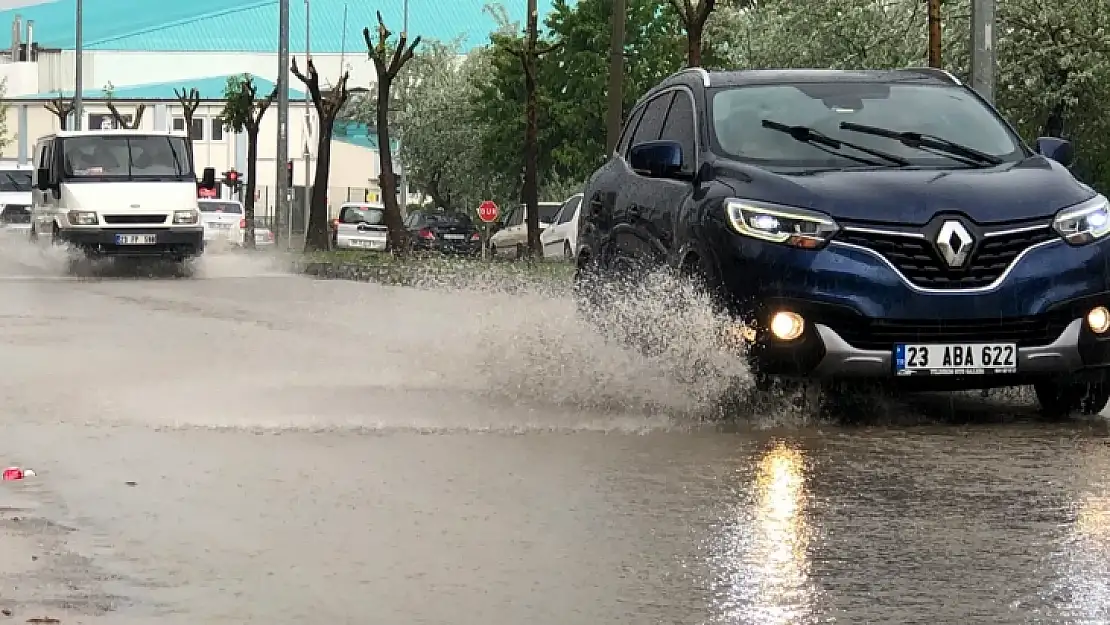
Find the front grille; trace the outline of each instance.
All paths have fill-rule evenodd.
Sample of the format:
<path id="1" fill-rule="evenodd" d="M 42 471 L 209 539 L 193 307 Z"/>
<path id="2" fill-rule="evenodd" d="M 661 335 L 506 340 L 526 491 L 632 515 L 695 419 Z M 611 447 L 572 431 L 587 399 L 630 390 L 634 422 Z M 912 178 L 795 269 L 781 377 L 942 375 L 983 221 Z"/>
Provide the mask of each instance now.
<path id="1" fill-rule="evenodd" d="M 932 242 L 924 239 L 891 234 L 845 230 L 836 235 L 838 240 L 873 250 L 888 260 L 913 284 L 923 288 L 958 289 L 985 287 L 997 280 L 1023 251 L 1034 245 L 1057 238 L 1048 224 L 1036 229 L 998 235 L 981 239 L 965 266 L 959 269 L 951 269 L 938 254 Z"/>
<path id="2" fill-rule="evenodd" d="M 846 341 L 858 349 L 888 350 L 898 343 L 968 344 L 972 343 L 1011 342 L 1023 347 L 1046 345 L 1057 339 L 1072 319 L 1072 315 L 1066 313 L 999 319 L 922 320 L 856 319 L 834 324 L 833 329 Z"/>
<path id="3" fill-rule="evenodd" d="M 168 218 L 166 215 L 146 214 L 129 214 L 127 215 L 104 215 L 102 218 L 105 223 L 110 224 L 164 224 Z"/>

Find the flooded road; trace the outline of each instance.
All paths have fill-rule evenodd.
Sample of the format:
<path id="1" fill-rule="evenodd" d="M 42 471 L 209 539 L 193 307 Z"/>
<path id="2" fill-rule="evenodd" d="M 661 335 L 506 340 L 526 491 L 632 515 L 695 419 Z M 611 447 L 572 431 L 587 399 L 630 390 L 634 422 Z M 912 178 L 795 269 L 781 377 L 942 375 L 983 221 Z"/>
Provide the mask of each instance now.
<path id="1" fill-rule="evenodd" d="M 683 382 L 667 368 L 705 354 L 692 332 L 669 363 L 651 362 L 600 342 L 579 326 L 570 304 L 535 295 L 427 291 L 315 280 L 285 274 L 272 263 L 233 256 L 207 259 L 191 279 L 65 279 L 51 259 L 4 242 L 0 251 L 1 464 L 34 468 L 36 477 L 0 484 L 0 605 L 16 623 L 43 616 L 88 624 L 391 623 L 465 624 L 670 623 L 1098 623 L 1110 621 L 1110 441 L 1102 419 L 1055 426 L 1036 424 L 1029 409 L 995 401 L 965 400 L 956 415 L 945 401 L 894 406 L 867 426 L 849 427 L 795 415 L 757 415 L 726 426 L 703 426 L 707 382 Z"/>

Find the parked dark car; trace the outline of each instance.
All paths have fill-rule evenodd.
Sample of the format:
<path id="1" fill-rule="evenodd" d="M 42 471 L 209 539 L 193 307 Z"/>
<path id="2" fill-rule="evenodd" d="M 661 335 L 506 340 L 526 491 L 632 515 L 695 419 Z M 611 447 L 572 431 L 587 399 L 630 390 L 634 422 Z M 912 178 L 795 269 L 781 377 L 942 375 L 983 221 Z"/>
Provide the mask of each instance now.
<path id="1" fill-rule="evenodd" d="M 477 229 L 470 217 L 464 213 L 444 210 L 417 210 L 409 213 L 404 222 L 414 250 L 421 251 L 433 251 L 451 254 L 478 255 L 481 251 L 481 239 Z"/>
<path id="2" fill-rule="evenodd" d="M 590 281 L 633 276 L 667 266 L 701 283 L 734 318 L 751 366 L 764 379 L 877 382 L 906 390 L 954 390 L 1033 385 L 1044 414 L 1054 417 L 1101 412 L 1110 397 L 1110 209 L 1106 198 L 1072 176 L 1073 146 L 1058 138 L 1040 138 L 1031 150 L 990 103 L 946 72 L 930 69 L 875 71 L 789 70 L 708 73 L 695 67 L 670 76 L 640 99 L 627 120 L 614 155 L 594 174 L 586 187 L 578 278 L 583 306 L 606 309 Z"/>

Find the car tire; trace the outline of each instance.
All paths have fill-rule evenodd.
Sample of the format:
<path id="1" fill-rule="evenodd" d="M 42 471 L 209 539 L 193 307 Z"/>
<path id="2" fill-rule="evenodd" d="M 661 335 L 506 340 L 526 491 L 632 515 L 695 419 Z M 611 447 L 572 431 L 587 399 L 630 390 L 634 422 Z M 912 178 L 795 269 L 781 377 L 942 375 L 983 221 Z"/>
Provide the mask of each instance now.
<path id="1" fill-rule="evenodd" d="M 564 260 L 568 261 L 573 260 L 574 256 L 569 242 L 565 242 L 563 249 L 563 256 Z"/>
<path id="2" fill-rule="evenodd" d="M 1034 389 L 1039 403 L 1042 416 L 1050 420 L 1065 420 L 1077 413 L 1084 416 L 1098 415 L 1110 401 L 1110 384 L 1099 382 L 1080 384 L 1064 384 L 1053 381 L 1034 385 Z"/>
<path id="3" fill-rule="evenodd" d="M 517 244 L 515 248 L 515 260 L 522 260 L 525 256 L 525 247 L 521 244 Z"/>

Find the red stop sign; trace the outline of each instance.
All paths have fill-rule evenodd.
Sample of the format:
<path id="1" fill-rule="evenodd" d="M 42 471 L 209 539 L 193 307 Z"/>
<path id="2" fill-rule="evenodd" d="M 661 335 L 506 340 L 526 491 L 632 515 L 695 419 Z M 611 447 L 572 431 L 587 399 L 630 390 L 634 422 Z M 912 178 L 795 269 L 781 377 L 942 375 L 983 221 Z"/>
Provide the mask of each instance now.
<path id="1" fill-rule="evenodd" d="M 499 209 L 495 202 L 487 200 L 481 203 L 478 209 L 478 216 L 483 222 L 488 223 L 495 221 L 498 217 L 499 213 Z"/>

